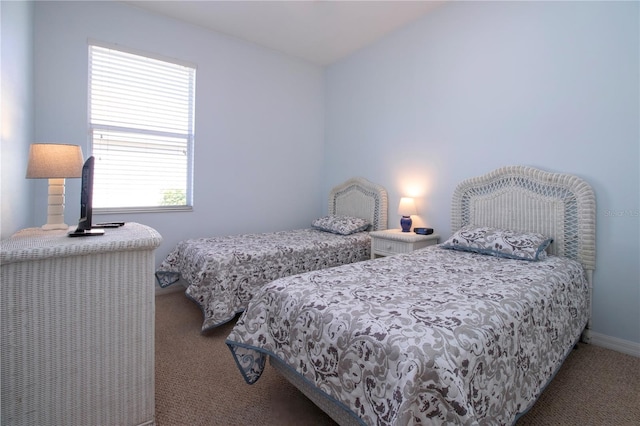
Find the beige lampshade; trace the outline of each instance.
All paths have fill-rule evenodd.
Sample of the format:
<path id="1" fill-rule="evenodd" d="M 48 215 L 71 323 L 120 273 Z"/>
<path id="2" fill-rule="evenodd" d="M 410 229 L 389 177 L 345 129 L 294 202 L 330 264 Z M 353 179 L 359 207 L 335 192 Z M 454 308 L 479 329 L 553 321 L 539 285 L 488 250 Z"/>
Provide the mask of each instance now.
<path id="1" fill-rule="evenodd" d="M 402 197 L 399 204 L 398 213 L 399 215 L 406 216 L 416 215 L 417 213 L 415 203 L 413 198 L 407 197 Z"/>
<path id="2" fill-rule="evenodd" d="M 81 147 L 77 145 L 63 144 L 52 144 L 40 143 L 30 145 L 29 155 L 26 178 L 78 178 L 82 176 L 83 158 Z"/>

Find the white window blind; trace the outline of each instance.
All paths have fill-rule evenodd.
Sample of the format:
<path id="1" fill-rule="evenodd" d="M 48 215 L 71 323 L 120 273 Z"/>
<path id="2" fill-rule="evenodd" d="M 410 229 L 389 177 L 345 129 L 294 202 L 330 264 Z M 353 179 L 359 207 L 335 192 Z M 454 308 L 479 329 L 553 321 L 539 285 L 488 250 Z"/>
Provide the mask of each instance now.
<path id="1" fill-rule="evenodd" d="M 195 67 L 136 54 L 103 45 L 91 44 L 89 48 L 89 71 L 91 151 L 95 159 L 93 198 L 93 207 L 99 209 L 140 209 L 149 210 L 187 207 L 192 205 L 192 160 L 194 131 Z"/>

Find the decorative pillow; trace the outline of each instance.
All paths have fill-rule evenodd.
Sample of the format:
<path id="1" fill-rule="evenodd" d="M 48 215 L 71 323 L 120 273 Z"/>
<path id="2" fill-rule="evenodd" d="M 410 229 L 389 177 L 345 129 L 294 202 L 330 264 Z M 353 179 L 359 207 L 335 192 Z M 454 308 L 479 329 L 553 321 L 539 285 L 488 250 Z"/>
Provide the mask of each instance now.
<path id="1" fill-rule="evenodd" d="M 322 217 L 317 219 L 312 222 L 312 227 L 319 230 L 343 235 L 347 235 L 366 230 L 369 226 L 369 222 L 364 219 L 348 216 L 329 215 L 329 216 Z"/>
<path id="2" fill-rule="evenodd" d="M 488 227 L 468 226 L 459 230 L 446 241 L 441 246 L 450 249 L 467 251 L 507 258 L 534 261 L 542 260 L 546 258 L 546 248 L 550 245 L 553 240 L 537 233 L 519 232 Z"/>

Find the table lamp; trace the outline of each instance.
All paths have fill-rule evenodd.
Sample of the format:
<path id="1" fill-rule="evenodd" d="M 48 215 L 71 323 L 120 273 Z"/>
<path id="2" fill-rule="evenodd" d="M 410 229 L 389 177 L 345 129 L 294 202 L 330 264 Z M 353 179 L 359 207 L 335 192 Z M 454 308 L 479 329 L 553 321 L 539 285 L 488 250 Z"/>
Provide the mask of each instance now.
<path id="1" fill-rule="evenodd" d="M 415 203 L 413 198 L 406 197 L 402 197 L 400 201 L 398 210 L 398 214 L 402 216 L 400 223 L 401 224 L 402 232 L 409 232 L 412 224 L 412 220 L 410 216 L 417 214 Z"/>
<path id="2" fill-rule="evenodd" d="M 49 178 L 48 195 L 48 214 L 47 223 L 41 227 L 45 230 L 68 229 L 68 225 L 64 224 L 65 178 L 80 178 L 82 174 L 83 156 L 80 146 L 67 144 L 56 144 L 38 143 L 30 146 L 26 178 Z"/>

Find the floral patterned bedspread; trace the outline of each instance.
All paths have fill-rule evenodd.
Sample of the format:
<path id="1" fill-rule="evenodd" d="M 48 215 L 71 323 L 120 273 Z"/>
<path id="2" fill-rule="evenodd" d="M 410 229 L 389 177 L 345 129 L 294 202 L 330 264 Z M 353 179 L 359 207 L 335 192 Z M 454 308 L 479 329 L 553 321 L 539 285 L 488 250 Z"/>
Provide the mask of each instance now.
<path id="1" fill-rule="evenodd" d="M 580 263 L 562 257 L 550 256 L 543 261 L 531 262 L 449 250 L 433 246 L 412 253 L 379 259 L 283 278 L 266 285 L 255 296 L 226 340 L 247 383 L 258 381 L 265 365 L 266 355 L 277 357 L 330 397 L 341 402 L 368 425 L 456 424 L 510 424 L 533 404 L 573 347 L 587 323 L 589 308 L 588 283 Z"/>
<path id="2" fill-rule="evenodd" d="M 263 284 L 285 276 L 370 259 L 370 240 L 368 232 L 361 232 L 349 235 L 340 235 L 308 228 L 290 231 L 224 236 L 186 240 L 179 243 L 165 259 L 155 273 L 160 285 L 165 287 L 177 281 L 181 277 L 189 284 L 185 293 L 199 305 L 204 314 L 203 331 L 216 327 L 234 318 L 235 314 L 244 310 L 254 294 Z"/>

